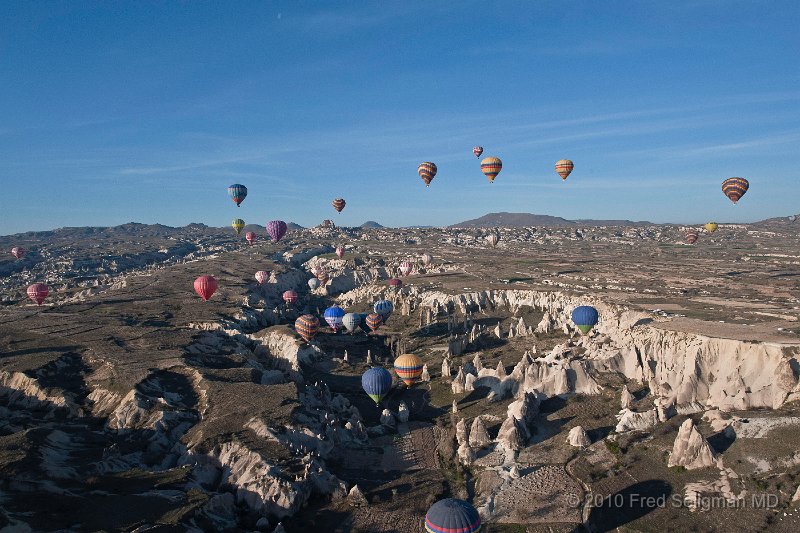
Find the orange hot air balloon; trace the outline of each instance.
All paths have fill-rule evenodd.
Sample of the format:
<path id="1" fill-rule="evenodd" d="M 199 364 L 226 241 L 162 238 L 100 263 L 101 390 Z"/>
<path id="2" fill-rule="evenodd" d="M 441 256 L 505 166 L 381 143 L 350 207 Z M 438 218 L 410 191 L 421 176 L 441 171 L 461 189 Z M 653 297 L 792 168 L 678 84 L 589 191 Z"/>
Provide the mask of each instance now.
<path id="1" fill-rule="evenodd" d="M 400 379 L 409 387 L 418 381 L 423 372 L 423 364 L 421 359 L 417 356 L 413 354 L 401 354 L 394 362 L 394 368 Z"/>
<path id="2" fill-rule="evenodd" d="M 500 172 L 502 168 L 502 162 L 499 158 L 495 157 L 486 157 L 481 162 L 481 170 L 486 176 L 492 184 L 496 177 Z"/>
<path id="3" fill-rule="evenodd" d="M 332 201 L 332 204 L 334 208 L 337 212 L 341 212 L 345 207 L 347 202 L 343 199 L 341 198 L 337 198 Z"/>
<path id="4" fill-rule="evenodd" d="M 561 176 L 562 180 L 566 180 L 567 178 L 574 168 L 574 165 L 572 161 L 567 159 L 563 159 L 556 162 L 555 168 L 556 172 Z"/>
<path id="5" fill-rule="evenodd" d="M 419 175 L 423 180 L 428 187 L 434 178 L 438 170 L 436 164 L 429 162 L 424 162 L 419 165 L 418 170 Z"/>
<path id="6" fill-rule="evenodd" d="M 198 295 L 206 302 L 214 293 L 217 289 L 218 285 L 216 280 L 213 276 L 207 275 L 197 277 L 194 283 L 194 288 Z"/>
<path id="7" fill-rule="evenodd" d="M 312 315 L 308 314 L 300 317 L 295 321 L 295 331 L 308 343 L 318 332 L 320 324 L 318 319 Z"/>
<path id="8" fill-rule="evenodd" d="M 723 181 L 722 186 L 723 193 L 735 204 L 745 195 L 749 188 L 749 182 L 745 178 L 737 177 L 732 177 Z"/>

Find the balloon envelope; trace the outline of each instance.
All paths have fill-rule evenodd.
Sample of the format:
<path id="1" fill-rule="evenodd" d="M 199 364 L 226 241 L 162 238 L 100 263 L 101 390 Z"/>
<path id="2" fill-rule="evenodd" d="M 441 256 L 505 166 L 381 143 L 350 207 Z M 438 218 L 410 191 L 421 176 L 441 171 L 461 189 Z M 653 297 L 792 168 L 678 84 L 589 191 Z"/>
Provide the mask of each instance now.
<path id="1" fill-rule="evenodd" d="M 42 304 L 49 293 L 49 287 L 45 284 L 40 283 L 36 283 L 29 286 L 26 292 L 28 297 L 38 305 Z"/>
<path id="2" fill-rule="evenodd" d="M 345 312 L 341 307 L 335 305 L 330 307 L 324 311 L 324 317 L 329 326 L 335 331 L 342 326 L 342 323 Z"/>
<path id="3" fill-rule="evenodd" d="M 333 200 L 332 204 L 334 208 L 337 212 L 341 212 L 344 208 L 346 204 L 345 200 L 341 198 L 337 198 Z"/>
<path id="4" fill-rule="evenodd" d="M 27 251 L 27 250 L 21 247 L 16 247 L 12 248 L 11 253 L 16 259 L 21 259 L 26 255 Z"/>
<path id="5" fill-rule="evenodd" d="M 563 159 L 556 162 L 555 168 L 556 172 L 561 176 L 565 181 L 574 168 L 574 165 L 572 161 L 567 159 Z"/>
<path id="6" fill-rule="evenodd" d="M 481 522 L 479 514 L 475 508 L 467 502 L 459 499 L 448 498 L 440 500 L 433 504 L 428 511 L 425 518 L 425 531 L 429 533 L 450 533 L 454 532 L 463 533 L 475 533 L 481 530 Z"/>
<path id="7" fill-rule="evenodd" d="M 692 245 L 696 243 L 699 238 L 699 233 L 694 230 L 690 230 L 686 232 L 685 236 L 685 240 L 688 244 Z"/>
<path id="8" fill-rule="evenodd" d="M 409 261 L 405 261 L 400 264 L 399 269 L 401 273 L 404 277 L 406 277 L 412 272 L 413 268 L 413 264 Z"/>
<path id="9" fill-rule="evenodd" d="M 376 330 L 380 327 L 384 320 L 383 314 L 375 313 L 371 313 L 366 316 L 365 321 L 366 324 L 369 329 L 374 332 Z"/>
<path id="10" fill-rule="evenodd" d="M 246 233 L 245 238 L 250 245 L 251 245 L 255 242 L 257 238 L 255 233 L 251 231 Z"/>
<path id="11" fill-rule="evenodd" d="M 710 222 L 705 224 L 705 228 L 708 233 L 714 233 L 718 228 L 718 224 L 714 222 Z"/>
<path id="12" fill-rule="evenodd" d="M 266 230 L 268 234 L 273 242 L 277 242 L 281 240 L 287 231 L 287 224 L 283 221 L 278 220 L 274 220 L 267 223 Z"/>
<path id="13" fill-rule="evenodd" d="M 337 257 L 341 259 L 345 254 L 345 249 L 342 247 L 340 246 L 336 248 L 335 252 L 337 256 Z"/>
<path id="14" fill-rule="evenodd" d="M 573 322 L 583 334 L 587 334 L 597 323 L 599 319 L 599 313 L 593 306 L 579 306 L 574 309 L 572 313 L 572 320 Z"/>
<path id="15" fill-rule="evenodd" d="M 298 298 L 298 293 L 293 290 L 286 290 L 282 295 L 283 300 L 288 304 L 291 304 L 296 302 Z"/>
<path id="16" fill-rule="evenodd" d="M 389 371 L 382 367 L 374 367 L 367 370 L 362 376 L 362 386 L 365 392 L 377 403 L 390 391 L 393 381 L 392 377 Z"/>
<path id="17" fill-rule="evenodd" d="M 423 364 L 421 359 L 417 356 L 413 354 L 401 354 L 394 362 L 394 368 L 400 379 L 409 387 L 419 380 L 423 369 Z"/>
<path id="18" fill-rule="evenodd" d="M 479 146 L 475 146 L 472 151 L 473 153 L 476 157 L 480 157 L 484 150 L 483 151 L 483 147 Z"/>
<path id="19" fill-rule="evenodd" d="M 493 247 L 497 247 L 496 246 L 499 241 L 499 235 L 497 234 L 491 234 L 486 237 L 487 242 Z"/>
<path id="20" fill-rule="evenodd" d="M 295 322 L 295 331 L 307 342 L 314 338 L 318 331 L 319 327 L 319 321 L 315 316 L 309 314 L 299 317 Z"/>
<path id="21" fill-rule="evenodd" d="M 214 293 L 217 289 L 217 281 L 213 276 L 207 275 L 197 277 L 194 283 L 194 288 L 197 294 L 206 302 Z"/>
<path id="22" fill-rule="evenodd" d="M 388 300 L 380 300 L 375 303 L 373 308 L 376 313 L 382 315 L 384 323 L 387 320 L 393 311 L 393 303 Z"/>
<path id="23" fill-rule="evenodd" d="M 357 327 L 361 324 L 361 315 L 357 313 L 346 313 L 342 319 L 342 324 L 348 332 L 353 333 Z"/>
<path id="24" fill-rule="evenodd" d="M 735 205 L 749 189 L 749 182 L 745 178 L 737 177 L 732 177 L 723 181 L 722 188 L 723 192 Z"/>
<path id="25" fill-rule="evenodd" d="M 238 218 L 234 219 L 231 224 L 232 228 L 236 231 L 237 235 L 240 234 L 245 225 L 245 223 L 242 219 Z"/>
<path id="26" fill-rule="evenodd" d="M 308 285 L 311 290 L 315 290 L 316 289 L 320 286 L 320 280 L 316 278 L 312 278 L 308 280 Z"/>
<path id="27" fill-rule="evenodd" d="M 270 275 L 269 271 L 265 271 L 261 270 L 263 271 L 257 271 L 255 275 L 255 279 L 257 280 L 259 284 L 263 284 L 264 283 L 269 279 Z"/>
<path id="28" fill-rule="evenodd" d="M 228 187 L 228 191 L 229 195 L 233 201 L 237 204 L 237 208 L 242 203 L 247 195 L 247 189 L 244 185 L 238 184 L 233 184 Z"/>
<path id="29" fill-rule="evenodd" d="M 432 262 L 433 258 L 431 254 L 425 253 L 420 258 L 422 262 L 425 267 L 429 266 Z"/>
<path id="30" fill-rule="evenodd" d="M 492 183 L 496 177 L 500 172 L 502 168 L 502 162 L 499 158 L 495 157 L 486 157 L 481 162 L 481 169 L 486 176 Z"/>
<path id="31" fill-rule="evenodd" d="M 395 278 L 393 278 L 388 281 L 388 285 L 395 288 L 401 288 L 403 284 L 402 280 Z"/>
<path id="32" fill-rule="evenodd" d="M 424 162 L 419 165 L 418 169 L 418 173 L 423 180 L 426 184 L 427 187 L 434 178 L 437 172 L 437 167 L 434 163 L 430 162 Z"/>

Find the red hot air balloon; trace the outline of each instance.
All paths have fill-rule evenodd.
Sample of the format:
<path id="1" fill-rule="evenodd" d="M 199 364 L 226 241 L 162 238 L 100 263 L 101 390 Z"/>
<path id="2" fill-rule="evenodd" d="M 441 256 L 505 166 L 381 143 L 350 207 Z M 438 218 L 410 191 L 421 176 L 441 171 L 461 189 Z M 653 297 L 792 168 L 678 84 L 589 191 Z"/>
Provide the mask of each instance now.
<path id="1" fill-rule="evenodd" d="M 27 289 L 27 296 L 38 305 L 42 304 L 49 293 L 49 287 L 45 284 L 40 283 L 36 283 L 31 285 Z"/>
<path id="2" fill-rule="evenodd" d="M 298 295 L 296 291 L 292 290 L 288 290 L 283 293 L 282 297 L 286 304 L 292 304 L 298 301 Z"/>
<path id="3" fill-rule="evenodd" d="M 261 270 L 263 271 L 257 271 L 255 275 L 255 278 L 259 284 L 260 285 L 262 285 L 269 279 L 270 275 L 269 271 L 265 271 Z"/>
<path id="4" fill-rule="evenodd" d="M 255 233 L 251 231 L 250 231 L 246 233 L 245 238 L 247 241 L 249 245 L 254 245 L 252 244 L 256 241 L 257 237 Z"/>
<path id="5" fill-rule="evenodd" d="M 424 162 L 419 165 L 418 169 L 418 173 L 423 180 L 428 187 L 434 178 L 437 172 L 437 167 L 434 163 L 430 162 Z"/>
<path id="6" fill-rule="evenodd" d="M 325 285 L 329 279 L 328 273 L 323 270 L 320 270 L 316 276 L 319 281 L 321 285 Z"/>
<path id="7" fill-rule="evenodd" d="M 404 277 L 406 277 L 412 272 L 413 268 L 413 264 L 409 261 L 405 261 L 400 264 L 399 269 L 401 273 Z"/>
<path id="8" fill-rule="evenodd" d="M 343 199 L 341 198 L 337 198 L 332 201 L 332 204 L 334 208 L 337 212 L 341 212 L 345 207 L 347 202 Z"/>
<path id="9" fill-rule="evenodd" d="M 341 259 L 345 255 L 345 251 L 344 247 L 340 246 L 338 246 L 335 251 L 337 257 Z"/>
<path id="10" fill-rule="evenodd" d="M 723 181 L 722 188 L 723 192 L 735 205 L 749 189 L 749 181 L 740 177 L 732 177 Z"/>
<path id="11" fill-rule="evenodd" d="M 21 247 L 16 247 L 12 248 L 11 253 L 16 259 L 21 259 L 26 255 L 27 251 L 27 250 Z"/>
<path id="12" fill-rule="evenodd" d="M 214 294 L 218 286 L 217 281 L 213 276 L 205 275 L 197 278 L 194 282 L 194 288 L 197 294 L 205 301 L 207 301 Z"/>
<path id="13" fill-rule="evenodd" d="M 388 280 L 388 285 L 394 288 L 401 288 L 403 284 L 402 280 L 395 278 Z"/>
<path id="14" fill-rule="evenodd" d="M 484 150 L 483 151 L 483 147 L 479 146 L 475 146 L 472 151 L 473 153 L 476 157 L 480 157 Z"/>
<path id="15" fill-rule="evenodd" d="M 688 244 L 692 245 L 696 243 L 699 237 L 699 232 L 695 230 L 690 230 L 686 232 L 685 236 L 685 240 Z"/>

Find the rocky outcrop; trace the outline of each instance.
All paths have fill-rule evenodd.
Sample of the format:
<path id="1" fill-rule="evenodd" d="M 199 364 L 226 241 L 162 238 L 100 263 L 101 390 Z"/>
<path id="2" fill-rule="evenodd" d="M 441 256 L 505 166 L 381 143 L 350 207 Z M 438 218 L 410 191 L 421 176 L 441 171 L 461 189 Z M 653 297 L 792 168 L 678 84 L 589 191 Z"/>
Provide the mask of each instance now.
<path id="1" fill-rule="evenodd" d="M 622 433 L 627 431 L 642 430 L 646 430 L 656 426 L 658 423 L 658 417 L 657 410 L 655 409 L 639 413 L 624 408 L 617 416 L 618 423 L 615 429 L 616 433 Z"/>
<path id="2" fill-rule="evenodd" d="M 682 466 L 689 470 L 713 466 L 716 462 L 714 451 L 706 440 L 695 427 L 693 420 L 689 418 L 680 425 L 679 431 L 674 443 L 672 452 L 669 457 L 668 466 Z"/>
<path id="3" fill-rule="evenodd" d="M 468 442 L 471 447 L 477 450 L 481 449 L 489 445 L 492 441 L 484 424 L 481 417 L 479 416 L 474 419 L 470 429 Z"/>
<path id="4" fill-rule="evenodd" d="M 567 442 L 572 446 L 581 448 L 589 446 L 591 442 L 586 432 L 582 426 L 574 426 L 570 431 L 568 435 Z"/>

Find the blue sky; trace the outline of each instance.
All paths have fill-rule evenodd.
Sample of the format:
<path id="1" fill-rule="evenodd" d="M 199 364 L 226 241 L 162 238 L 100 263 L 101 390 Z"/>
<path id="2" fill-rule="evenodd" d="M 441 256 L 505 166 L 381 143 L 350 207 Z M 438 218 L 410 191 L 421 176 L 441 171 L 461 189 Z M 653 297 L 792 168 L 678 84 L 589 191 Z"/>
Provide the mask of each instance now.
<path id="1" fill-rule="evenodd" d="M 375 220 L 387 225 L 445 225 L 494 211 L 529 212 L 575 218 L 623 218 L 661 222 L 750 221 L 800 212 L 800 3 L 793 1 L 508 1 L 414 2 L 27 2 L 11 0 L 0 4 L 0 234 L 67 226 L 112 225 L 131 221 L 180 225 L 195 221 L 222 227 L 237 215 L 254 224 L 278 218 L 308 226 L 330 217 L 343 226 Z M 478 143 L 505 163 L 494 184 L 489 185 L 470 149 Z M 720 193 L 720 182 L 730 176 L 744 176 L 752 182 L 748 195 L 735 207 Z M 440 172 L 427 190 L 415 171 L 422 160 L 436 162 Z M 251 193 L 238 210 L 226 195 L 227 185 L 245 183 Z M 552 167 L 560 157 L 575 161 L 574 173 L 563 183 Z M 339 195 L 349 202 L 345 210 L 336 215 L 329 202 Z"/>

